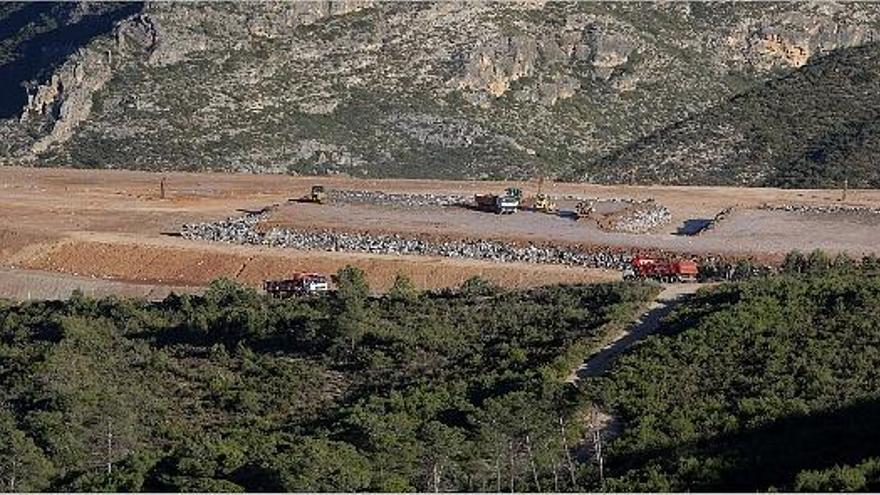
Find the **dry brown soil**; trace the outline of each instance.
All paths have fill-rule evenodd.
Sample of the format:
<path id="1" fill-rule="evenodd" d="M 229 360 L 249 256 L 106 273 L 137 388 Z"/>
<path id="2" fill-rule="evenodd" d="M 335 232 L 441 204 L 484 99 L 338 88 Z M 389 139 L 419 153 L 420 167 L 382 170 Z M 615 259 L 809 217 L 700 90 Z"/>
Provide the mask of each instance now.
<path id="1" fill-rule="evenodd" d="M 110 292 L 126 293 L 120 284 L 137 286 L 133 292 L 148 296 L 162 293 L 149 290 L 144 294 L 142 285 L 195 288 L 217 277 L 229 277 L 253 286 L 296 270 L 332 272 L 348 263 L 364 267 L 375 290 L 387 289 L 397 272 L 408 274 L 421 287 L 453 286 L 476 274 L 507 286 L 526 286 L 563 282 L 584 282 L 617 279 L 617 272 L 546 265 L 509 264 L 427 257 L 332 253 L 189 241 L 173 236 L 184 223 L 217 220 L 280 203 L 273 222 L 311 228 L 505 239 L 520 242 L 558 242 L 628 248 L 657 248 L 690 252 L 719 252 L 743 255 L 778 255 L 792 248 L 841 250 L 857 254 L 874 250 L 880 235 L 880 228 L 873 219 L 792 214 L 754 210 L 761 203 L 838 204 L 838 191 L 678 187 L 601 186 L 581 184 L 544 184 L 548 194 L 606 198 L 654 198 L 673 212 L 673 223 L 647 235 L 604 233 L 589 223 L 529 212 L 505 217 L 458 208 L 407 209 L 366 206 L 287 203 L 287 199 L 305 195 L 314 183 L 337 189 L 471 194 L 504 190 L 509 185 L 523 188 L 527 196 L 535 191 L 537 183 L 394 180 L 364 180 L 339 177 L 312 178 L 267 175 L 199 173 L 165 173 L 0 167 L 0 294 L 26 294 L 29 283 L 49 293 L 55 276 L 59 295 L 81 281 L 96 291 L 103 282 Z M 696 238 L 672 234 L 686 220 L 708 218 L 734 204 L 740 208 L 716 230 Z M 847 204 L 880 206 L 880 191 L 850 191 Z M 159 181 L 166 176 L 166 199 L 159 199 Z"/>

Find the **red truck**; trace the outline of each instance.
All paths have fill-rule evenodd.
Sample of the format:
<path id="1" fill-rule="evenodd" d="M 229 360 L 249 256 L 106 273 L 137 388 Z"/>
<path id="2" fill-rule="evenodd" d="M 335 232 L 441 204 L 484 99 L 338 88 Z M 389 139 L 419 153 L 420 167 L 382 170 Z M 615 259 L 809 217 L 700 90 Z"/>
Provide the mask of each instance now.
<path id="1" fill-rule="evenodd" d="M 698 266 L 696 262 L 688 260 L 675 261 L 664 259 L 645 256 L 635 256 L 629 265 L 624 268 L 623 273 L 624 280 L 640 279 L 644 280 L 649 279 L 655 280 L 661 282 L 695 282 L 699 274 Z"/>

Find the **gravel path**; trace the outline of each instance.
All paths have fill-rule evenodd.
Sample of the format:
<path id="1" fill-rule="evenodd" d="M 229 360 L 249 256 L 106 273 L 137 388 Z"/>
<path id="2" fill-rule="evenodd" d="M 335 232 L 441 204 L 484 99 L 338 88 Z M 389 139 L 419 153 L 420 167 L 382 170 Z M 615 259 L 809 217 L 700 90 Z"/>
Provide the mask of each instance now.
<path id="1" fill-rule="evenodd" d="M 662 319 L 669 314 L 676 306 L 684 301 L 699 289 L 710 284 L 688 283 L 690 284 L 672 284 L 664 285 L 662 291 L 641 316 L 630 328 L 615 335 L 613 339 L 601 349 L 586 359 L 580 366 L 573 370 L 567 381 L 576 384 L 583 379 L 602 375 L 617 356 L 629 349 L 635 344 L 658 330 Z"/>

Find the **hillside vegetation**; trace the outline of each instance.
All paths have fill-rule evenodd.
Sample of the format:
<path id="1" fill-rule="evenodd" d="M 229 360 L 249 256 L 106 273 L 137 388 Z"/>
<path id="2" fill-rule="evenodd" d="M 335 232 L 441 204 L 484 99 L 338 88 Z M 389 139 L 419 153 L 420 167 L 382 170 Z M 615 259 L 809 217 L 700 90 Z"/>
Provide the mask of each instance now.
<path id="1" fill-rule="evenodd" d="M 404 277 L 385 296 L 368 296 L 362 273 L 349 267 L 337 275 L 339 291 L 331 296 L 278 301 L 220 280 L 203 297 L 172 296 L 162 302 L 75 297 L 66 302 L 0 304 L 0 436 L 8 441 L 0 454 L 0 489 L 8 491 L 54 490 L 95 491 L 356 491 L 652 491 L 875 490 L 880 488 L 880 440 L 878 391 L 880 360 L 880 266 L 874 257 L 857 265 L 843 256 L 832 260 L 819 253 L 788 256 L 784 274 L 713 287 L 679 306 L 664 322 L 659 332 L 616 360 L 605 377 L 588 379 L 577 388 L 562 382 L 567 373 L 658 293 L 656 288 L 638 283 L 547 287 L 507 293 L 473 278 L 459 290 L 418 294 Z M 597 427 L 604 428 L 604 471 L 599 472 L 592 439 Z M 609 422 L 594 423 L 593 404 L 612 416 Z"/>
<path id="2" fill-rule="evenodd" d="M 615 325 L 629 319 L 657 290 L 639 284 L 548 287 L 522 292 L 502 292 L 474 278 L 457 292 L 416 293 L 406 279 L 400 278 L 387 296 L 369 297 L 361 272 L 348 268 L 339 274 L 339 290 L 334 296 L 278 301 L 225 282 L 215 283 L 203 297 L 173 296 L 161 302 L 75 297 L 67 302 L 0 303 L 0 439 L 0 489 L 7 491 L 59 490 L 64 491 L 337 491 L 530 490 L 573 489 L 587 484 L 586 466 L 567 463 L 566 447 L 579 443 L 582 426 L 573 415 L 582 404 L 572 388 L 561 382 L 571 367 Z"/>
<path id="3" fill-rule="evenodd" d="M 880 149 L 880 100 L 876 96 L 880 90 L 880 43 L 840 50 L 817 59 L 789 74 L 742 93 L 715 107 L 653 134 L 605 157 L 595 168 L 604 180 L 625 180 L 627 171 L 631 171 L 639 181 L 656 182 L 719 184 L 741 183 L 745 184 L 790 187 L 842 187 L 845 180 L 860 187 L 880 187 L 880 167 L 876 161 Z M 616 164 L 626 164 L 631 169 L 624 169 Z"/>
<path id="4" fill-rule="evenodd" d="M 874 183 L 876 171 L 868 160 L 873 147 L 874 59 L 867 51 L 848 51 L 878 39 L 880 8 L 877 4 L 789 3 L 399 2 L 334 1 L 252 4 L 147 2 L 105 12 L 95 7 L 14 5 L 0 9 L 0 22 L 11 26 L 0 48 L 0 91 L 20 108 L 0 114 L 0 156 L 5 163 L 94 167 L 345 174 L 374 177 L 527 178 L 542 175 L 598 181 L 805 185 L 831 185 L 847 173 L 855 186 Z M 54 36 L 64 38 L 62 63 L 37 57 L 2 58 L 48 47 Z"/>
<path id="5" fill-rule="evenodd" d="M 663 334 L 651 338 L 618 361 L 609 376 L 594 383 L 595 394 L 621 422 L 622 433 L 608 445 L 608 475 L 606 489 L 648 491 L 763 491 L 768 489 L 819 491 L 877 490 L 880 486 L 880 374 L 880 280 L 875 259 L 859 270 L 843 259 L 835 266 L 818 254 L 808 259 L 791 256 L 787 265 L 791 275 L 726 285 L 700 295 L 675 312 L 663 326 Z"/>

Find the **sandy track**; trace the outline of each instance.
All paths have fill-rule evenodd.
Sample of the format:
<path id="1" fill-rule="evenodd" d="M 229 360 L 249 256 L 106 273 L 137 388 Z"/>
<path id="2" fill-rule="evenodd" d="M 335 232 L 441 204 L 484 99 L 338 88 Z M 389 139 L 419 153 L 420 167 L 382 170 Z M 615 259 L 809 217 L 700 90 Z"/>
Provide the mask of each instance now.
<path id="1" fill-rule="evenodd" d="M 69 298 L 74 290 L 80 290 L 83 294 L 94 297 L 101 297 L 111 295 L 142 298 L 150 300 L 161 300 L 171 293 L 199 293 L 201 288 L 163 285 L 141 284 L 108 280 L 42 271 L 1 268 L 0 273 L 0 297 L 19 301 L 36 300 L 60 300 Z"/>
<path id="2" fill-rule="evenodd" d="M 502 190 L 509 185 L 522 187 L 527 195 L 535 191 L 535 183 L 398 180 L 376 181 L 334 177 L 317 178 L 242 174 L 186 173 L 158 174 L 145 172 L 0 167 L 0 266 L 73 274 L 131 283 L 167 285 L 201 285 L 223 275 L 257 287 L 264 279 L 282 276 L 294 270 L 334 271 L 349 262 L 367 269 L 370 282 L 377 291 L 388 287 L 398 271 L 408 274 L 421 287 L 453 286 L 476 274 L 505 285 L 516 286 L 614 279 L 618 274 L 599 270 L 519 264 L 499 264 L 466 260 L 299 251 L 191 242 L 165 234 L 178 232 L 183 223 L 217 220 L 305 195 L 314 183 L 340 189 L 469 194 Z M 729 225 L 695 239 L 669 233 L 687 219 L 710 218 L 723 209 L 735 205 L 746 211 L 762 203 L 835 204 L 838 191 L 808 191 L 764 189 L 602 186 L 580 184 L 547 184 L 545 188 L 552 196 L 654 198 L 673 212 L 673 224 L 647 236 L 619 234 L 614 237 L 595 236 L 588 226 L 534 214 L 503 218 L 468 211 L 456 212 L 429 210 L 400 212 L 373 207 L 293 205 L 281 209 L 288 212 L 282 221 L 307 228 L 361 229 L 368 228 L 446 235 L 494 235 L 500 238 L 527 242 L 538 239 L 639 248 L 659 245 L 670 249 L 692 252 L 704 245 L 747 254 L 778 254 L 789 246 L 839 248 L 855 252 L 879 243 L 880 235 L 875 224 L 860 224 L 856 230 L 838 218 L 830 234 L 816 239 L 823 230 L 822 223 L 805 223 L 809 216 L 787 218 L 767 225 L 734 215 L 728 219 Z M 880 191 L 850 191 L 848 204 L 880 207 Z M 159 180 L 166 176 L 167 198 L 159 199 Z"/>
<path id="3" fill-rule="evenodd" d="M 586 358 L 584 362 L 572 372 L 567 381 L 576 384 L 583 379 L 602 375 L 619 355 L 658 330 L 663 319 L 678 305 L 707 284 L 666 284 L 656 298 L 648 306 L 643 314 L 628 328 L 613 336 L 609 342 L 598 351 Z"/>

